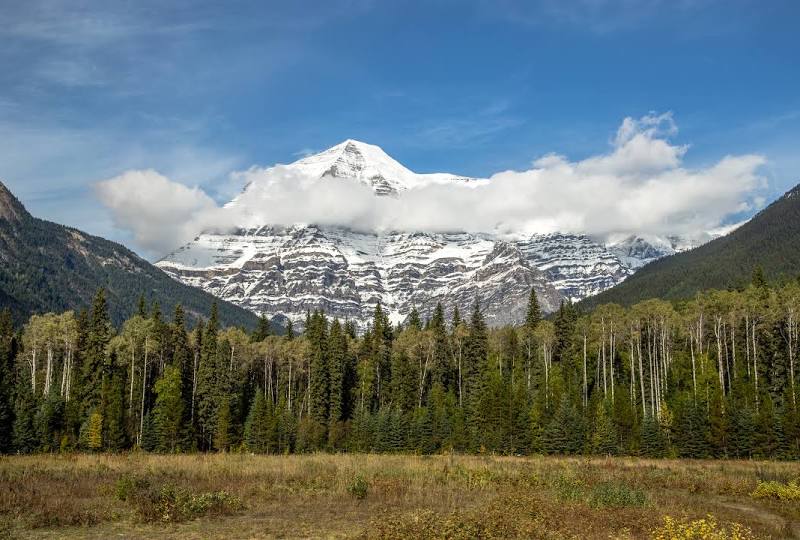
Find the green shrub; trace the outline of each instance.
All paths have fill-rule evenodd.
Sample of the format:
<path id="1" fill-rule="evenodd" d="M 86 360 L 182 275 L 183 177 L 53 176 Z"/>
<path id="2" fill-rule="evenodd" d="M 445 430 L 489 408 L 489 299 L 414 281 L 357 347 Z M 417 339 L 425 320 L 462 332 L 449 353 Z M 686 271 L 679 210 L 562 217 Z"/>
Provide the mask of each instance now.
<path id="1" fill-rule="evenodd" d="M 607 482 L 596 485 L 592 488 L 588 497 L 588 503 L 593 507 L 644 507 L 647 503 L 647 497 L 644 491 L 630 487 L 624 484 Z"/>
<path id="2" fill-rule="evenodd" d="M 179 522 L 207 515 L 223 515 L 230 514 L 242 508 L 242 503 L 240 499 L 224 491 L 197 493 L 169 484 L 154 487 L 148 479 L 128 476 L 124 476 L 117 481 L 115 493 L 118 499 L 130 503 L 145 522 Z"/>
<path id="3" fill-rule="evenodd" d="M 357 499 L 362 500 L 366 498 L 368 492 L 369 484 L 367 480 L 361 475 L 356 475 L 350 482 L 347 487 L 348 493 Z"/>

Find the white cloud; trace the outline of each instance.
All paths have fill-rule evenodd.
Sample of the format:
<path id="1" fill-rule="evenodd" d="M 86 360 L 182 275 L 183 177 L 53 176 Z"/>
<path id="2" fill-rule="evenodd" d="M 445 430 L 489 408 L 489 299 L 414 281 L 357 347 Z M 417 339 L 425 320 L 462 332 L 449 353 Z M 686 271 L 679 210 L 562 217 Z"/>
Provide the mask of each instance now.
<path id="1" fill-rule="evenodd" d="M 111 211 L 115 226 L 132 232 L 136 244 L 151 252 L 166 253 L 191 239 L 200 231 L 218 227 L 230 227 L 231 223 L 227 221 L 230 216 L 221 210 L 210 197 L 197 187 L 191 188 L 171 180 L 152 170 L 134 170 L 94 185 L 96 193 L 101 202 Z"/>
<path id="2" fill-rule="evenodd" d="M 222 210 L 200 191 L 172 182 L 152 171 L 131 172 L 101 184 L 98 189 L 104 202 L 112 211 L 119 226 L 133 230 L 138 242 L 148 248 L 166 251 L 205 228 L 304 223 L 345 226 L 363 231 L 464 231 L 516 236 L 540 232 L 579 232 L 605 238 L 622 234 L 691 234 L 721 226 L 730 215 L 758 206 L 756 191 L 765 184 L 758 171 L 766 160 L 758 155 L 727 156 L 711 166 L 698 169 L 684 168 L 683 158 L 689 147 L 671 143 L 669 138 L 678 132 L 671 115 L 649 115 L 637 120 L 626 117 L 613 139 L 609 152 L 577 161 L 551 153 L 533 162 L 529 170 L 499 172 L 487 180 L 470 183 L 435 184 L 404 192 L 399 197 L 376 197 L 368 187 L 349 180 L 308 178 L 287 166 L 251 169 L 231 174 L 230 180 L 248 185 L 248 189 Z"/>

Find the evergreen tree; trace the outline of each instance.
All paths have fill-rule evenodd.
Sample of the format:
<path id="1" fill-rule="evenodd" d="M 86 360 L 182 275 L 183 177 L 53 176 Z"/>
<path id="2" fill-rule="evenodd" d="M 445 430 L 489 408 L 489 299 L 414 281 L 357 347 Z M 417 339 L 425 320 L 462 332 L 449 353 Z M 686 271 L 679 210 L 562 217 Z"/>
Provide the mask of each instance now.
<path id="1" fill-rule="evenodd" d="M 591 440 L 591 449 L 594 454 L 605 455 L 615 455 L 619 449 L 616 427 L 607 409 L 607 404 L 602 403 L 598 406 L 596 414 L 594 429 Z"/>
<path id="2" fill-rule="evenodd" d="M 103 447 L 113 451 L 119 451 L 127 448 L 127 441 L 125 409 L 125 393 L 124 376 L 119 368 L 115 366 L 107 368 L 107 372 L 103 379 L 103 387 L 101 391 L 101 412 L 103 419 Z"/>
<path id="3" fill-rule="evenodd" d="M 210 449 L 217 426 L 216 416 L 219 399 L 219 384 L 217 372 L 218 342 L 219 323 L 216 303 L 214 303 L 211 310 L 211 314 L 203 335 L 202 349 L 197 372 L 197 380 L 195 396 L 196 402 L 196 415 L 201 449 Z"/>
<path id="4" fill-rule="evenodd" d="M 641 454 L 646 457 L 657 458 L 664 457 L 667 449 L 667 445 L 665 437 L 658 420 L 652 417 L 644 418 L 642 425 L 640 437 L 641 443 L 640 447 Z"/>
<path id="5" fill-rule="evenodd" d="M 260 342 L 265 340 L 271 333 L 270 326 L 270 322 L 266 315 L 267 314 L 262 314 L 259 318 L 257 327 L 251 336 L 251 342 Z"/>
<path id="6" fill-rule="evenodd" d="M 162 375 L 155 385 L 156 398 L 153 413 L 153 420 L 158 442 L 157 449 L 164 452 L 174 452 L 180 449 L 182 438 L 182 423 L 184 419 L 184 402 L 182 398 L 182 383 L 180 369 L 176 366 L 167 366 Z"/>
<path id="7" fill-rule="evenodd" d="M 257 392 L 254 399 L 245 424 L 245 430 L 244 435 L 245 445 L 248 450 L 255 453 L 268 453 L 274 451 L 275 443 L 275 426 L 269 408 L 268 403 L 261 392 Z"/>
<path id="8" fill-rule="evenodd" d="M 9 309 L 0 310 L 0 453 L 8 453 L 12 451 L 14 418 L 14 395 L 13 391 L 14 381 L 14 364 L 18 351 L 17 342 L 14 335 L 13 321 Z"/>
<path id="9" fill-rule="evenodd" d="M 214 449 L 223 452 L 227 451 L 230 447 L 231 423 L 231 412 L 230 399 L 223 398 L 220 404 L 216 417 L 216 427 L 213 440 Z"/>
<path id="10" fill-rule="evenodd" d="M 531 330 L 535 329 L 542 318 L 541 310 L 535 290 L 531 287 L 525 322 L 525 326 Z"/>
<path id="11" fill-rule="evenodd" d="M 337 318 L 331 325 L 330 334 L 328 340 L 328 367 L 329 391 L 329 422 L 333 424 L 343 419 L 346 398 L 345 393 L 345 382 L 347 355 L 347 339 Z"/>
<path id="12" fill-rule="evenodd" d="M 102 379 L 106 371 L 106 351 L 112 335 L 112 327 L 108 312 L 105 293 L 105 289 L 100 289 L 96 294 L 89 319 L 85 346 L 82 357 L 82 388 L 83 392 L 82 401 L 85 410 L 90 410 L 99 407 L 101 399 Z"/>
<path id="13" fill-rule="evenodd" d="M 568 397 L 564 395 L 552 418 L 547 425 L 542 437 L 543 449 L 550 454 L 576 454 L 580 452 L 583 446 L 583 437 L 582 420 Z"/>

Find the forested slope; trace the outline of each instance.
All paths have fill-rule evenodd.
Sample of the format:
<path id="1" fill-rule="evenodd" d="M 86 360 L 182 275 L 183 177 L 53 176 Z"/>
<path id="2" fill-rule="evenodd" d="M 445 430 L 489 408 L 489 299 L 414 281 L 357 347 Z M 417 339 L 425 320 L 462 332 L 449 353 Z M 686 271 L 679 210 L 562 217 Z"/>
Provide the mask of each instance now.
<path id="1" fill-rule="evenodd" d="M 194 320 L 200 315 L 209 313 L 215 298 L 209 294 L 173 280 L 162 271 L 119 244 L 61 225 L 38 219 L 32 216 L 4 185 L 0 182 L 0 307 L 9 307 L 15 320 L 23 321 L 32 314 L 53 311 L 76 310 L 90 306 L 93 297 L 99 288 L 106 288 L 112 320 L 117 323 L 132 315 L 142 294 L 150 301 L 157 301 L 166 312 L 171 312 L 176 304 L 182 304 L 189 319 Z M 228 303 L 219 301 L 219 317 L 227 325 L 240 325 L 251 328 L 255 326 L 257 318 L 254 314 Z"/>
<path id="2" fill-rule="evenodd" d="M 619 285 L 583 301 L 578 305 L 587 308 L 611 302 L 627 305 L 649 298 L 658 298 L 671 300 L 689 298 L 701 290 L 738 288 L 748 283 L 755 268 L 761 265 L 768 280 L 796 277 L 800 272 L 800 185 L 798 185 L 733 232 L 690 251 L 663 258 L 647 265 Z"/>

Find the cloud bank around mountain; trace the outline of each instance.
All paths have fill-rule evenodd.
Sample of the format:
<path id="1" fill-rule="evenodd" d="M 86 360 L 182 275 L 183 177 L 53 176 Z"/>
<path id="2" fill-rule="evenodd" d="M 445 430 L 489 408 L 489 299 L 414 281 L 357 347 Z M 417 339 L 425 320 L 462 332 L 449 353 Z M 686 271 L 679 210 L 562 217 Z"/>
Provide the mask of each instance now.
<path id="1" fill-rule="evenodd" d="M 361 231 L 383 231 L 394 230 L 440 232 L 459 231 L 492 233 L 508 237 L 549 232 L 577 232 L 605 238 L 623 234 L 693 234 L 719 227 L 730 215 L 754 210 L 764 202 L 755 194 L 766 184 L 758 169 L 766 162 L 761 155 L 730 155 L 705 168 L 686 168 L 683 162 L 689 147 L 671 142 L 678 129 L 670 113 L 624 119 L 610 143 L 610 151 L 575 162 L 559 154 L 548 154 L 534 161 L 528 170 L 499 172 L 484 180 L 469 183 L 435 184 L 404 192 L 396 197 L 376 197 L 370 188 L 347 179 L 310 179 L 283 165 L 231 173 L 230 179 L 249 186 L 234 202 L 220 208 L 202 190 L 174 182 L 152 170 L 127 172 L 95 186 L 100 200 L 108 207 L 118 227 L 131 231 L 138 246 L 150 252 L 162 254 L 181 245 L 203 230 L 226 230 L 236 226 L 310 224 L 342 226 Z"/>

